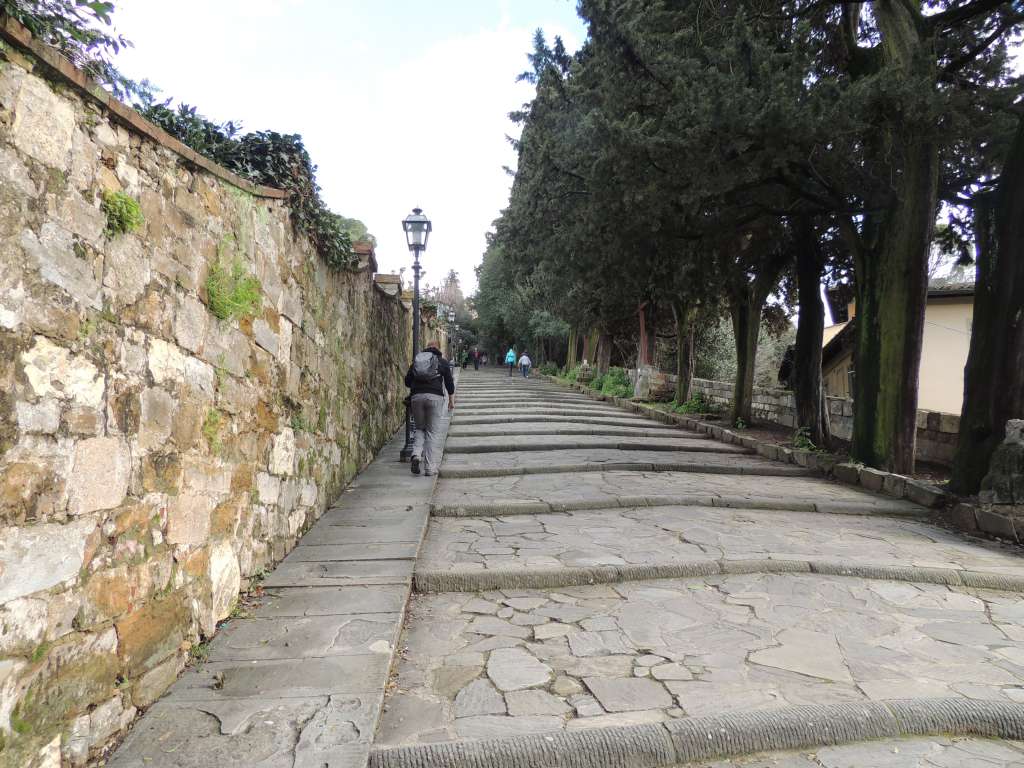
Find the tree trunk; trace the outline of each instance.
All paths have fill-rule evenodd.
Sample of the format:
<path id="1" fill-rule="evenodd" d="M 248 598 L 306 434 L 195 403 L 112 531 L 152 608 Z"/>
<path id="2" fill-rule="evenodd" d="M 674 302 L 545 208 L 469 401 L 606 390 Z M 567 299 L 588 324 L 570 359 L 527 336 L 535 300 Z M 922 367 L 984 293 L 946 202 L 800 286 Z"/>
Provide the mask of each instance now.
<path id="1" fill-rule="evenodd" d="M 647 301 L 638 305 L 639 329 L 639 338 L 637 364 L 637 368 L 653 365 L 656 339 L 655 324 L 655 314 L 653 302 Z"/>
<path id="2" fill-rule="evenodd" d="M 730 306 L 730 312 L 733 326 L 737 365 L 737 371 L 734 386 L 731 420 L 735 426 L 739 419 L 749 425 L 752 421 L 752 400 L 754 381 L 756 353 L 760 327 L 760 319 L 763 297 L 755 296 L 756 290 L 752 284 L 734 292 Z"/>
<path id="3" fill-rule="evenodd" d="M 854 422 L 851 453 L 853 458 L 873 467 L 904 474 L 914 471 L 919 370 L 927 289 L 927 260 L 935 219 L 939 162 L 936 144 L 918 137 L 913 125 L 894 117 L 897 122 L 885 128 L 882 142 L 894 158 L 892 198 L 880 219 L 875 242 L 869 242 L 855 254 L 857 314 L 854 385 Z M 934 54 L 922 34 L 915 6 L 895 0 L 881 0 L 873 5 L 881 33 L 882 58 L 913 75 L 935 76 Z"/>
<path id="4" fill-rule="evenodd" d="M 570 370 L 577 366 L 577 340 L 578 336 L 576 328 L 571 328 L 569 333 L 568 342 L 566 362 L 566 370 Z"/>
<path id="5" fill-rule="evenodd" d="M 610 367 L 611 354 L 613 341 L 611 335 L 603 332 L 599 336 L 597 347 L 596 359 L 596 363 L 598 375 L 602 375 L 607 373 Z"/>
<path id="6" fill-rule="evenodd" d="M 793 380 L 798 429 L 806 429 L 808 438 L 817 446 L 828 449 L 832 444 L 827 408 L 823 408 L 824 401 L 822 382 L 822 344 L 824 324 L 824 306 L 821 296 L 821 281 L 824 264 L 824 256 L 817 240 L 818 233 L 809 217 L 796 217 L 793 222 L 795 234 L 798 296 L 799 310 L 794 360 Z"/>
<path id="7" fill-rule="evenodd" d="M 694 330 L 693 325 L 696 314 L 696 306 L 688 302 L 682 301 L 674 301 L 671 306 L 676 326 L 677 347 L 675 401 L 680 404 L 690 400 L 693 375 Z"/>
<path id="8" fill-rule="evenodd" d="M 964 395 L 957 448 L 950 487 L 956 494 L 978 493 L 982 479 L 987 473 L 992 453 L 1004 438 L 1006 421 L 1011 418 L 1024 418 L 1024 120 L 1021 121 L 1002 172 L 992 208 L 983 207 L 975 211 L 975 236 L 977 244 L 977 273 L 970 348 L 964 374 Z"/>

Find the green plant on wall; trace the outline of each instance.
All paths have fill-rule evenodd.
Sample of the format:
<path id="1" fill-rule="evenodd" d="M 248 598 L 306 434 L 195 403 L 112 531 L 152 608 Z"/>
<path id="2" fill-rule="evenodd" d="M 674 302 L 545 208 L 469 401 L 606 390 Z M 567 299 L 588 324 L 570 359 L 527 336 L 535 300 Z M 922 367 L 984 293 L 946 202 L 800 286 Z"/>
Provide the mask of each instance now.
<path id="1" fill-rule="evenodd" d="M 256 277 L 248 273 L 241 259 L 237 258 L 228 264 L 222 259 L 212 265 L 206 284 L 209 307 L 212 313 L 221 320 L 238 319 L 255 316 L 259 312 L 261 305 L 261 284 Z"/>
<path id="2" fill-rule="evenodd" d="M 202 428 L 202 432 L 206 440 L 211 453 L 215 455 L 219 455 L 222 445 L 220 434 L 223 418 L 220 411 L 211 408 L 207 413 Z"/>
<path id="3" fill-rule="evenodd" d="M 105 235 L 109 238 L 138 230 L 145 221 L 138 202 L 126 193 L 114 191 L 104 191 L 102 195 L 102 210 L 106 217 Z"/>

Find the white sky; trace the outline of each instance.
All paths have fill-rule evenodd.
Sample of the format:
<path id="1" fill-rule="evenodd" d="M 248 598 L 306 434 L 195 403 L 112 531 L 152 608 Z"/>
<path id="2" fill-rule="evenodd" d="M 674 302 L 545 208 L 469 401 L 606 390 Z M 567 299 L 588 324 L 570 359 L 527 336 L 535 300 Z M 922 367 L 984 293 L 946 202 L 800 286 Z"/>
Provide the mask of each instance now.
<path id="1" fill-rule="evenodd" d="M 506 115 L 532 97 L 532 87 L 514 80 L 526 67 L 534 29 L 542 26 L 550 40 L 559 33 L 573 51 L 585 37 L 572 0 L 438 0 L 431 4 L 406 0 L 183 0 L 172 4 L 141 0 L 117 0 L 114 28 L 136 44 L 118 57 L 117 64 L 129 77 L 150 79 L 166 96 L 194 105 L 209 119 L 241 121 L 244 129 L 301 133 L 315 164 L 327 204 L 338 213 L 363 220 L 378 240 L 377 257 L 382 272 L 395 272 L 412 262 L 399 222 L 417 204 L 432 219 L 434 228 L 424 258 L 426 283 L 436 284 L 451 267 L 459 273 L 466 294 L 475 288 L 474 270 L 484 249 L 484 235 L 507 202 L 510 180 L 501 167 L 514 165 L 514 152 L 504 137 L 517 131 Z"/>

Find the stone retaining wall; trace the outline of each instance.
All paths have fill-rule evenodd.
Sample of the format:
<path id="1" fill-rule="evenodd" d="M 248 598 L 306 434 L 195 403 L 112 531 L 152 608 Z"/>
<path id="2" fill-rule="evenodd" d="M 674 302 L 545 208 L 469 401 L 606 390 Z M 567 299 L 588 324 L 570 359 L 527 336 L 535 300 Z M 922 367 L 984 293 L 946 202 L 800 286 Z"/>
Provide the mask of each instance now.
<path id="1" fill-rule="evenodd" d="M 280 559 L 401 423 L 409 321 L 399 296 L 374 284 L 372 252 L 359 272 L 332 272 L 293 230 L 281 193 L 230 184 L 230 176 L 195 165 L 155 128 L 143 132 L 97 96 L 3 28 L 0 49 L 0 766 L 82 765 L 158 697 L 180 672 L 194 645 L 230 613 L 241 588 Z M 261 308 L 253 318 L 223 322 L 209 311 L 206 280 L 213 264 L 238 265 L 260 279 Z M 139 202 L 146 221 L 136 233 L 107 236 L 102 192 L 123 191 Z"/>
<path id="2" fill-rule="evenodd" d="M 946 466 L 951 465 L 955 451 L 959 427 L 959 415 L 919 410 L 917 414 L 917 459 Z M 793 394 L 790 390 L 755 387 L 754 392 L 752 410 L 755 419 L 794 428 L 797 422 Z M 827 397 L 833 435 L 843 440 L 850 441 L 853 430 L 853 400 L 844 398 Z M 693 387 L 695 392 L 699 392 L 712 402 L 726 405 L 732 401 L 733 383 L 694 378 Z"/>

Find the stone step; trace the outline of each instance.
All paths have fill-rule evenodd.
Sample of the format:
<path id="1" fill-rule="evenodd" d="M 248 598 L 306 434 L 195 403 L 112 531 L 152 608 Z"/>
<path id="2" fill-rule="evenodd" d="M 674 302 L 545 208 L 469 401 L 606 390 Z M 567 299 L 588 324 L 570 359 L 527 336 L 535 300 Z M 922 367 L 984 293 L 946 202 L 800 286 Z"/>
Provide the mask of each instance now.
<path id="1" fill-rule="evenodd" d="M 476 415 L 459 415 L 457 411 L 452 421 L 453 426 L 536 423 L 557 423 L 566 421 L 566 415 L 539 414 L 535 415 L 508 415 L 498 416 Z M 677 430 L 677 427 L 670 425 L 661 425 L 644 418 L 623 412 L 621 415 L 607 416 L 580 415 L 572 418 L 575 423 L 584 425 L 635 426 L 642 429 L 656 429 Z"/>
<path id="2" fill-rule="evenodd" d="M 495 437 L 532 436 L 601 436 L 666 439 L 672 439 L 677 433 L 680 439 L 710 441 L 710 436 L 704 433 L 693 432 L 679 428 L 664 428 L 653 424 L 649 430 L 641 426 L 635 427 L 583 426 L 571 421 L 538 424 L 529 423 L 492 426 L 486 424 L 463 426 L 453 425 L 449 433 L 450 439 Z"/>
<path id="3" fill-rule="evenodd" d="M 718 507 L 722 508 L 787 512 L 810 512 L 835 515 L 864 516 L 924 517 L 927 513 L 925 509 L 911 503 L 881 498 L 876 501 L 802 501 L 780 496 L 766 496 L 748 495 L 743 496 L 686 494 L 649 494 L 616 496 L 602 495 L 580 496 L 564 501 L 523 500 L 493 501 L 480 503 L 460 502 L 451 503 L 433 502 L 431 508 L 433 517 L 484 517 L 532 515 L 588 510 L 607 510 L 619 508 L 658 507 Z"/>
<path id="4" fill-rule="evenodd" d="M 548 438 L 526 435 L 517 439 L 504 435 L 495 438 L 477 437 L 449 437 L 445 449 L 447 455 L 465 454 L 548 451 L 578 449 L 590 449 L 649 452 L 654 451 L 696 452 L 730 454 L 751 454 L 752 452 L 739 446 L 719 444 L 700 439 L 683 436 L 676 438 L 649 438 L 642 440 L 614 440 L 607 437 L 583 438 L 576 437 Z"/>
<path id="5" fill-rule="evenodd" d="M 711 474 L 750 475 L 798 477 L 816 477 L 815 471 L 792 465 L 786 465 L 748 454 L 705 452 L 698 446 L 695 451 L 683 452 L 656 449 L 648 450 L 620 450 L 612 448 L 524 451 L 510 451 L 481 454 L 455 454 L 447 456 L 440 469 L 440 477 L 445 478 L 496 477 L 522 475 L 624 471 L 639 472 L 693 472 Z"/>

